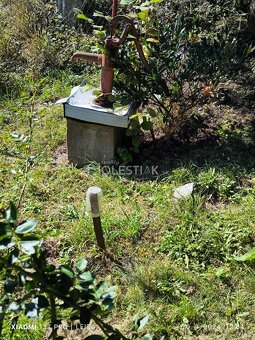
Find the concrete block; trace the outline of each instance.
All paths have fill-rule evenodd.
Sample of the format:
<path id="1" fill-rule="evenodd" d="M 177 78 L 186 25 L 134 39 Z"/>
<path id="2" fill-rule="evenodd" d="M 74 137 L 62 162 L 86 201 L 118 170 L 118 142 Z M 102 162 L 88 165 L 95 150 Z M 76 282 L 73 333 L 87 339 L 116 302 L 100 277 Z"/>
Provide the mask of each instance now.
<path id="1" fill-rule="evenodd" d="M 115 155 L 116 148 L 120 142 L 122 137 L 124 133 L 124 129 L 121 128 L 91 123 L 80 121 L 73 119 L 67 118 L 67 138 L 68 158 L 69 162 L 73 164 L 78 167 L 82 167 L 89 161 L 95 161 L 99 163 L 108 162 L 113 160 Z"/>

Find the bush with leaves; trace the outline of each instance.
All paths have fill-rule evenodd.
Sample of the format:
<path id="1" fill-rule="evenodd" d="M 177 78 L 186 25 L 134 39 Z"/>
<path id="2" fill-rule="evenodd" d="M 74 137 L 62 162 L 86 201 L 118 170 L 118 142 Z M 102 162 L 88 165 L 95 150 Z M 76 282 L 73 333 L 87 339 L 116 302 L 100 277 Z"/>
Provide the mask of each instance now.
<path id="1" fill-rule="evenodd" d="M 199 118 L 195 115 L 194 106 L 200 102 L 204 103 L 214 96 L 215 88 L 218 82 L 227 72 L 235 67 L 252 51 L 251 47 L 243 42 L 243 34 L 247 20 L 247 13 L 243 12 L 238 2 L 230 0 L 226 1 L 214 0 L 203 1 L 199 0 L 190 2 L 185 0 L 177 1 L 150 0 L 146 1 L 130 0 L 121 1 L 129 16 L 135 19 L 136 26 L 139 30 L 144 52 L 149 64 L 149 71 L 144 67 L 137 54 L 132 36 L 129 36 L 127 42 L 121 46 L 114 65 L 117 70 L 114 85 L 122 100 L 136 101 L 145 105 L 149 103 L 162 113 L 165 122 L 169 125 L 171 132 L 180 136 L 185 136 L 185 129 L 189 128 L 193 121 L 200 123 Z"/>
<path id="2" fill-rule="evenodd" d="M 243 39 L 247 22 L 247 8 L 240 3 L 233 0 L 224 1 L 218 0 L 197 0 L 192 2 L 185 0 L 166 1 L 162 0 L 121 0 L 118 13 L 126 15 L 133 19 L 136 28 L 139 33 L 141 45 L 149 66 L 148 68 L 139 58 L 133 36 L 129 34 L 126 40 L 120 47 L 117 55 L 113 61 L 115 70 L 114 87 L 116 94 L 111 100 L 115 106 L 135 102 L 138 106 L 142 104 L 138 114 L 131 118 L 128 134 L 132 136 L 132 145 L 130 149 L 135 152 L 139 152 L 140 136 L 144 131 L 150 131 L 154 140 L 153 125 L 154 119 L 158 112 L 163 116 L 163 120 L 168 126 L 169 132 L 180 139 L 187 139 L 198 130 L 203 127 L 203 120 L 195 108 L 197 104 L 204 104 L 216 97 L 216 88 L 219 81 L 229 72 L 239 66 L 242 61 L 253 51 L 252 46 L 246 43 Z M 106 22 L 112 20 L 105 15 L 105 29 L 96 29 L 95 33 L 101 41 L 101 47 L 104 52 L 104 40 L 110 26 Z M 116 36 L 121 36 L 125 19 L 115 30 Z M 94 13 L 94 19 L 105 14 Z M 146 109 L 149 103 L 150 108 Z M 123 150 L 119 150 L 122 155 Z"/>
<path id="3" fill-rule="evenodd" d="M 18 210 L 12 202 L 9 209 L 3 212 L 3 218 L 0 222 L 0 293 L 0 338 L 2 335 L 4 322 L 11 319 L 12 331 L 15 331 L 20 315 L 24 315 L 28 318 L 35 318 L 48 311 L 50 315 L 51 339 L 62 339 L 58 334 L 58 329 L 64 319 L 77 327 L 85 328 L 93 320 L 101 329 L 106 336 L 97 336 L 97 339 L 129 339 L 104 321 L 101 317 L 113 307 L 116 294 L 116 286 L 110 286 L 104 281 L 97 281 L 94 276 L 87 268 L 87 262 L 84 258 L 77 261 L 74 268 L 65 264 L 58 266 L 48 262 L 47 253 L 43 245 L 45 238 L 59 236 L 59 231 L 55 230 L 48 232 L 34 232 L 38 222 L 32 218 L 18 224 Z M 149 334 L 140 335 L 140 331 L 147 322 L 147 318 L 136 318 L 131 339 L 153 339 Z M 70 313 L 69 321 L 62 317 L 65 310 Z"/>

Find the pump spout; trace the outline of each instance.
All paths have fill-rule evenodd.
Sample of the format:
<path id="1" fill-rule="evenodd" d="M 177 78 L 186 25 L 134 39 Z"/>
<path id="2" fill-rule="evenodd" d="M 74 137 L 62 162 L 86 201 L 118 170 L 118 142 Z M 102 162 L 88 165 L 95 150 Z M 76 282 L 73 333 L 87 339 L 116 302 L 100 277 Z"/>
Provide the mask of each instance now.
<path id="1" fill-rule="evenodd" d="M 139 35 L 134 24 L 133 20 L 124 15 L 117 15 L 118 0 L 112 0 L 112 14 L 113 18 L 111 22 L 111 34 L 105 40 L 105 52 L 101 54 L 96 54 L 84 52 L 75 52 L 71 58 L 71 61 L 82 60 L 94 63 L 101 65 L 101 89 L 102 93 L 95 101 L 98 105 L 110 107 L 112 104 L 109 99 L 110 95 L 112 94 L 113 86 L 114 72 L 112 62 L 117 56 L 120 45 L 124 43 L 124 42 L 130 33 L 134 37 L 134 41 L 140 58 L 147 71 L 151 70 L 150 69 L 145 56 L 141 45 L 139 39 Z M 115 31 L 116 27 L 120 22 L 125 22 L 125 27 L 119 39 L 115 35 Z"/>
<path id="2" fill-rule="evenodd" d="M 84 52 L 80 52 L 78 51 L 72 55 L 71 60 L 72 61 L 82 60 L 98 64 L 102 66 L 101 71 L 101 87 L 102 95 L 98 97 L 95 101 L 98 105 L 107 107 L 112 106 L 112 103 L 108 101 L 108 96 L 112 93 L 113 81 L 114 74 L 113 67 L 112 67 L 110 59 L 107 54 L 96 54 Z"/>
<path id="3" fill-rule="evenodd" d="M 89 62 L 94 63 L 101 65 L 102 63 L 102 55 L 100 54 L 98 54 L 83 52 L 78 51 L 74 53 L 71 58 L 71 61 L 84 60 Z"/>

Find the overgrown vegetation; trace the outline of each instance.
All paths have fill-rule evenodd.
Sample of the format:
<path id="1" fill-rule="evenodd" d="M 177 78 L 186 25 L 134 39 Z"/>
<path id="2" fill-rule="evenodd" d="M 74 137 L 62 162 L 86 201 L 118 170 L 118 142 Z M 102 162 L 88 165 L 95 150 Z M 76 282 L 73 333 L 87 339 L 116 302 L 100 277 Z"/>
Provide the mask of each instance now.
<path id="1" fill-rule="evenodd" d="M 122 46 L 118 56 L 114 62 L 118 70 L 115 81 L 115 86 L 119 90 L 122 100 L 136 100 L 144 105 L 151 104 L 162 114 L 164 122 L 168 125 L 169 133 L 176 136 L 180 139 L 187 138 L 192 130 L 189 125 L 191 121 L 194 132 L 201 126 L 201 120 L 195 107 L 209 101 L 217 96 L 217 87 L 231 72 L 235 72 L 241 64 L 254 50 L 250 40 L 244 37 L 248 14 L 240 3 L 235 1 L 191 1 L 144 1 L 122 1 L 129 4 L 126 9 L 131 17 L 136 18 L 141 35 L 141 41 L 148 60 L 149 68 L 145 68 L 139 59 L 132 38 Z M 150 108 L 146 113 L 151 123 L 155 114 Z M 146 130 L 152 130 L 152 124 L 148 125 L 143 122 L 142 127 Z"/>
<path id="2" fill-rule="evenodd" d="M 31 300 L 39 295 L 44 304 L 49 300 L 48 292 L 38 287 L 34 281 L 23 282 L 20 266 L 30 275 L 37 269 L 46 275 L 43 266 L 51 268 L 54 277 L 65 275 L 67 284 L 72 276 L 82 284 L 76 274 L 75 265 L 82 257 L 88 260 L 88 272 L 103 281 L 116 285 L 115 307 L 102 321 L 120 330 L 126 337 L 139 336 L 145 332 L 153 334 L 154 338 L 201 339 L 253 338 L 255 332 L 253 311 L 255 306 L 253 250 L 255 241 L 254 184 L 254 90 L 255 68 L 253 44 L 246 36 L 248 5 L 244 2 L 197 1 L 188 6 L 185 1 L 140 5 L 133 11 L 140 16 L 139 24 L 142 34 L 147 25 L 156 27 L 151 36 L 143 34 L 141 38 L 153 72 L 165 82 L 168 93 L 152 84 L 158 84 L 143 68 L 133 47 L 132 37 L 120 52 L 121 58 L 115 86 L 124 91 L 127 83 L 132 90 L 129 95 L 139 96 L 148 106 L 133 117 L 133 128 L 137 127 L 136 120 L 154 122 L 154 141 L 148 132 L 152 127 L 145 122 L 142 128 L 141 145 L 133 144 L 141 152 L 133 157 L 133 165 L 158 166 L 159 175 L 154 179 L 102 174 L 98 165 L 91 164 L 79 170 L 66 162 L 66 132 L 62 108 L 52 104 L 59 98 L 67 96 L 72 87 L 88 77 L 92 83 L 98 84 L 98 71 L 95 67 L 83 64 L 73 65 L 69 63 L 70 56 L 75 49 L 92 51 L 95 45 L 94 38 L 85 37 L 79 29 L 69 29 L 55 14 L 53 4 L 38 2 L 6 2 L 1 0 L 0 45 L 0 93 L 0 210 L 5 212 L 13 201 L 20 212 L 16 223 L 8 210 L 0 224 L 1 263 L 0 306 L 16 308 L 22 299 L 28 313 L 35 312 L 39 301 Z M 11 319 L 18 323 L 12 339 L 47 339 L 50 334 L 49 321 L 50 315 L 45 308 L 42 319 L 29 320 L 21 311 L 19 319 L 15 319 L 16 311 L 10 309 L 3 323 L 4 339 L 11 339 Z M 87 188 L 93 185 L 101 186 L 104 194 L 102 217 L 107 249 L 113 258 L 103 256 L 95 246 L 92 222 L 85 212 L 84 201 Z M 86 329 L 63 329 L 60 337 L 82 339 L 100 331 L 92 321 Z M 176 202 L 173 198 L 174 188 L 190 182 L 196 182 L 195 190 L 192 195 Z M 149 316 L 149 321 L 141 333 L 130 330 L 133 318 L 136 314 Z M 31 244 L 27 248 L 28 236 L 32 236 L 47 256 L 47 261 L 34 268 L 39 254 Z M 30 230 L 24 235 L 18 229 L 27 219 L 40 221 L 36 233 Z M 163 115 L 168 126 L 164 124 L 157 102 L 150 102 L 156 92 L 167 109 Z M 64 326 L 71 318 L 72 310 L 57 310 Z M 52 234 L 54 229 L 62 232 L 48 239 L 41 246 L 41 237 Z M 17 244 L 6 249 L 6 240 L 13 234 Z M 127 62 L 133 67 L 132 78 L 124 68 Z M 23 289 L 29 286 L 36 295 L 27 296 Z M 22 325 L 37 325 L 34 329 L 22 329 Z M 86 292 L 99 288 L 94 282 Z M 75 308 L 81 307 L 81 301 L 74 300 Z M 183 94 L 186 83 L 188 88 L 187 99 Z M 129 156 L 122 150 L 123 157 L 130 161 Z"/>

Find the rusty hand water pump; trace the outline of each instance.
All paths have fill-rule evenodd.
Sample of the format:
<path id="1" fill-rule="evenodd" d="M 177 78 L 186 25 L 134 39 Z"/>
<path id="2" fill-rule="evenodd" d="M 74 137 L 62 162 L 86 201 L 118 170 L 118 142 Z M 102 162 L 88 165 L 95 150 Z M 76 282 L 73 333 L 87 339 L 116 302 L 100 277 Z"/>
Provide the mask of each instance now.
<path id="1" fill-rule="evenodd" d="M 112 59 L 116 57 L 120 45 L 124 43 L 129 33 L 134 37 L 134 41 L 140 58 L 147 71 L 149 70 L 149 66 L 146 59 L 141 45 L 139 39 L 139 35 L 135 27 L 134 21 L 128 17 L 124 15 L 117 15 L 118 0 L 113 0 L 112 7 L 112 18 L 110 26 L 110 34 L 105 40 L 105 53 L 101 54 L 97 54 L 84 52 L 75 52 L 71 58 L 71 61 L 82 60 L 98 64 L 102 66 L 101 73 L 101 88 L 102 94 L 95 99 L 96 104 L 105 107 L 109 107 L 113 105 L 108 98 L 112 93 L 114 74 L 112 63 Z M 115 27 L 122 21 L 125 25 L 122 33 L 118 39 L 115 35 Z"/>

